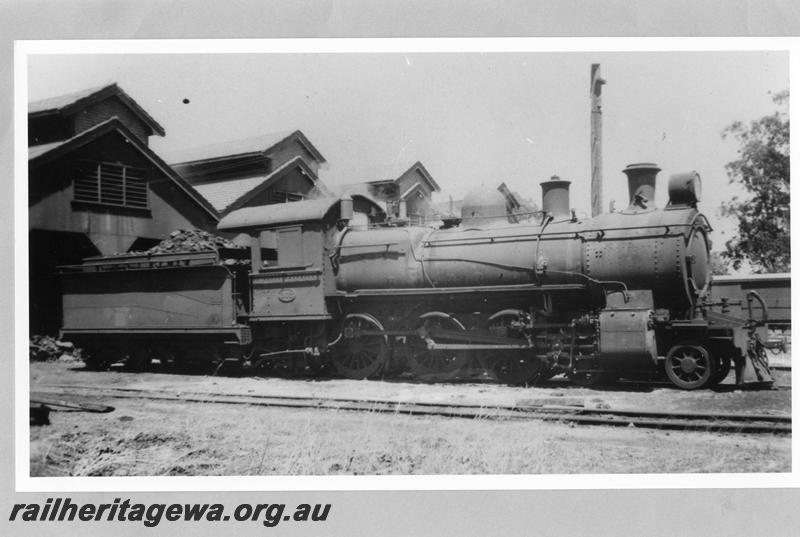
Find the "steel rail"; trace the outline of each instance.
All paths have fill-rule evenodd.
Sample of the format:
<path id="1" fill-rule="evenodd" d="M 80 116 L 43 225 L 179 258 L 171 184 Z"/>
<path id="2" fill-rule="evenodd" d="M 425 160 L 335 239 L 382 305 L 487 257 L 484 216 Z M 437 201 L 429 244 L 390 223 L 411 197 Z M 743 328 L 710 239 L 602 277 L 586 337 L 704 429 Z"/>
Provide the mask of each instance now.
<path id="1" fill-rule="evenodd" d="M 616 409 L 588 408 L 577 406 L 522 404 L 518 405 L 486 405 L 455 403 L 410 402 L 370 399 L 238 394 L 228 394 L 213 392 L 176 392 L 130 388 L 115 388 L 99 386 L 44 385 L 36 387 L 36 392 L 63 395 L 161 400 L 180 402 L 227 404 L 306 409 L 339 410 L 410 415 L 477 419 L 534 420 L 580 424 L 715 432 L 791 434 L 791 417 L 786 415 L 714 413 L 695 413 L 679 411 L 642 411 L 630 409 Z"/>

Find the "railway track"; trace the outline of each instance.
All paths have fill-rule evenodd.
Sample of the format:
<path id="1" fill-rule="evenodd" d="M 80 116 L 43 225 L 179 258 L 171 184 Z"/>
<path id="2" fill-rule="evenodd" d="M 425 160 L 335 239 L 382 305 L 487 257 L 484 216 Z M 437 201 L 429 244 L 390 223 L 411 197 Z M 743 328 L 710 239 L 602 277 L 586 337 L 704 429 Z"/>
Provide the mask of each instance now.
<path id="1" fill-rule="evenodd" d="M 181 391 L 82 385 L 39 385 L 31 393 L 31 398 L 43 401 L 50 397 L 89 399 L 106 398 L 158 400 L 168 401 L 217 404 L 231 404 L 285 408 L 382 413 L 423 416 L 440 416 L 452 418 L 514 420 L 535 420 L 584 425 L 650 428 L 667 430 L 719 432 L 747 434 L 791 434 L 791 416 L 787 415 L 662 411 L 645 411 L 634 409 L 591 408 L 586 406 L 541 404 L 529 401 L 512 405 L 490 405 L 412 402 L 372 399 L 263 395 Z"/>

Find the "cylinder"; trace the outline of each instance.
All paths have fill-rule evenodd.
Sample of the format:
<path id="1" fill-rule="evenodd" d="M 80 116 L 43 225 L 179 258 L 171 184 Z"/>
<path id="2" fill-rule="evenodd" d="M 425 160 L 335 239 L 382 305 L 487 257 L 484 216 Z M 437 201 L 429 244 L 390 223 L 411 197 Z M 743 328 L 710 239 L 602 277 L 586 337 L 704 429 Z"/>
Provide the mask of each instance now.
<path id="1" fill-rule="evenodd" d="M 627 166 L 623 171 L 627 176 L 629 192 L 629 209 L 633 209 L 640 208 L 645 209 L 654 207 L 656 176 L 661 169 L 655 163 L 635 163 Z"/>
<path id="2" fill-rule="evenodd" d="M 562 180 L 557 176 L 553 175 L 549 181 L 545 181 L 541 183 L 542 191 L 542 210 L 546 213 L 551 214 L 555 220 L 561 220 L 570 217 L 569 196 L 569 189 L 570 181 Z"/>

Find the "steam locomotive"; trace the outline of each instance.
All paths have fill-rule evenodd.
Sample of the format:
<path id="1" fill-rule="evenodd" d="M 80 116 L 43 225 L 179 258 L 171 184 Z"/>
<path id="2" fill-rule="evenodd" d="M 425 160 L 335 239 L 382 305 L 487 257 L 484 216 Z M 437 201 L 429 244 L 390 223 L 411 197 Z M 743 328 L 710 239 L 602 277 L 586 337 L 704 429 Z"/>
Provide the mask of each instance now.
<path id="1" fill-rule="evenodd" d="M 743 299 L 751 315 L 745 320 L 725 314 L 730 304 L 710 301 L 709 222 L 697 209 L 701 183 L 696 172 L 675 174 L 668 181 L 669 203 L 661 210 L 653 204 L 658 166 L 642 162 L 625 167 L 631 202 L 625 210 L 580 219 L 569 206 L 569 182 L 554 178 L 542 183 L 542 210 L 532 215 L 508 215 L 505 198 L 498 192 L 477 190 L 465 198 L 459 219 L 445 220 L 438 228 L 369 222 L 370 202 L 365 197 L 327 198 L 236 210 L 219 221 L 218 230 L 249 246 L 240 252 L 218 251 L 90 258 L 63 274 L 63 336 L 85 349 L 94 368 L 123 360 L 131 367 L 144 367 L 155 358 L 166 364 L 225 363 L 232 360 L 251 370 L 283 375 L 332 365 L 344 377 L 360 379 L 409 373 L 444 379 L 475 365 L 507 384 L 527 385 L 561 374 L 580 385 L 596 385 L 624 378 L 667 378 L 677 387 L 689 390 L 714 386 L 735 368 L 737 384 L 769 385 L 772 381 L 759 331 L 766 320 L 766 306 L 754 292 Z"/>

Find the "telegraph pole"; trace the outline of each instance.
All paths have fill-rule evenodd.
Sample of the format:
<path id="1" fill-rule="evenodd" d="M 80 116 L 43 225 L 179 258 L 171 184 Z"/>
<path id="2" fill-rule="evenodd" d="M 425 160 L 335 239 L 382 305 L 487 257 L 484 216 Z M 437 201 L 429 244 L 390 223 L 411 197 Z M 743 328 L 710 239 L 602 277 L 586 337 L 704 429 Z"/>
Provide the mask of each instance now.
<path id="1" fill-rule="evenodd" d="M 591 202 L 592 218 L 602 213 L 602 105 L 601 98 L 602 86 L 606 83 L 604 79 L 600 77 L 600 64 L 592 64 L 590 74 L 591 120 Z"/>

